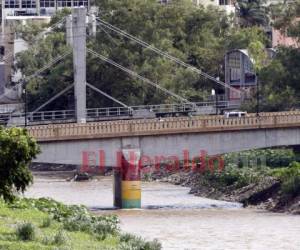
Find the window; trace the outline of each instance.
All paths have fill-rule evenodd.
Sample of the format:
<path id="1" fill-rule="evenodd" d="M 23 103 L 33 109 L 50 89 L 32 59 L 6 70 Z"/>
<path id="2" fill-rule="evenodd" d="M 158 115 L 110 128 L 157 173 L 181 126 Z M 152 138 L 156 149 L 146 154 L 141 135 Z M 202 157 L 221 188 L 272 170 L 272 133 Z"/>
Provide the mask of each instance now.
<path id="1" fill-rule="evenodd" d="M 24 9 L 31 8 L 36 8 L 36 1 L 34 0 L 22 0 L 21 5 L 22 3 L 22 8 L 26 8 Z"/>
<path id="2" fill-rule="evenodd" d="M 228 57 L 228 60 L 230 61 L 228 61 L 230 69 L 231 68 L 240 68 L 240 52 L 232 52 L 234 53 L 230 53 Z"/>
<path id="3" fill-rule="evenodd" d="M 55 0 L 40 0 L 40 7 L 42 8 L 51 7 L 55 7 Z"/>
<path id="4" fill-rule="evenodd" d="M 5 0 L 5 8 L 19 8 L 19 1 L 17 0 Z"/>

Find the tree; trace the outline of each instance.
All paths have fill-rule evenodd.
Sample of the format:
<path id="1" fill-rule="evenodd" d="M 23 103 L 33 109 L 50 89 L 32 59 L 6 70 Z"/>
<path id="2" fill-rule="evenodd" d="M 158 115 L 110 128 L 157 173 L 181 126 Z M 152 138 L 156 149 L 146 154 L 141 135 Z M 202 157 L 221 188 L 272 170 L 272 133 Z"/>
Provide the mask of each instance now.
<path id="1" fill-rule="evenodd" d="M 272 5 L 271 8 L 272 17 L 274 25 L 275 28 L 280 30 L 284 35 L 287 35 L 294 38 L 300 42 L 300 23 L 298 17 L 299 19 L 300 13 L 300 1 L 298 0 L 292 3 L 288 2 L 280 3 Z"/>
<path id="2" fill-rule="evenodd" d="M 216 77 L 222 76 L 221 67 L 226 48 L 223 46 L 226 33 L 231 29 L 225 12 L 216 8 L 206 9 L 202 7 L 195 8 L 191 1 L 175 0 L 173 5 L 167 5 L 158 4 L 156 0 L 138 1 L 117 1 L 99 0 L 96 4 L 100 5 L 100 15 L 102 19 L 122 29 L 200 69 Z M 111 32 L 103 27 L 98 27 L 97 38 L 88 38 L 88 46 L 124 66 L 148 78 L 166 88 L 193 101 L 201 101 L 210 93 L 213 83 L 188 70 L 178 66 L 174 63 L 138 45 Z M 178 102 L 152 87 L 93 57 L 88 54 L 87 81 L 98 88 L 129 105 L 152 104 Z M 67 58 L 63 64 L 59 64 L 27 83 L 30 112 L 36 108 L 60 90 L 73 82 L 71 58 Z M 16 66 L 26 75 L 34 72 L 68 48 L 64 42 L 65 35 L 59 30 L 40 41 L 37 45 L 18 55 Z M 107 99 L 88 89 L 87 94 L 88 107 L 104 107 L 116 105 Z M 63 97 L 46 107 L 50 110 L 68 108 L 68 99 Z"/>
<path id="3" fill-rule="evenodd" d="M 287 47 L 279 47 L 275 57 L 270 63 L 260 70 L 260 98 L 261 96 L 260 109 L 262 111 L 276 111 L 289 110 L 299 108 L 300 92 L 300 87 L 299 83 L 300 79 L 300 53 L 299 49 L 295 48 Z M 250 111 L 254 111 L 256 106 L 255 100 L 250 103 L 248 103 L 247 108 Z"/>
<path id="4" fill-rule="evenodd" d="M 25 129 L 19 128 L 6 128 L 0 127 L 0 191 L 0 195 L 4 200 L 9 201 L 13 200 L 16 192 L 24 192 L 27 186 L 32 182 L 33 178 L 30 171 L 28 166 L 32 159 L 34 159 L 39 152 L 39 148 L 37 144 L 34 139 L 30 137 Z"/>
<path id="5" fill-rule="evenodd" d="M 237 28 L 232 25 L 231 20 L 224 11 L 212 6 L 205 8 L 203 6 L 195 7 L 190 0 L 174 0 L 172 4 L 166 5 L 160 4 L 155 0 L 138 1 L 96 0 L 100 10 L 100 17 L 107 22 L 118 27 L 156 47 L 216 77 L 224 78 L 224 55 L 228 49 L 244 49 L 253 41 L 258 40 L 265 44 L 266 39 L 262 30 L 257 27 Z M 210 95 L 212 87 L 219 93 L 224 93 L 224 88 L 174 63 L 135 43 L 112 32 L 104 27 L 98 26 L 96 38 L 89 37 L 87 43 L 90 48 L 162 86 L 192 101 L 202 101 Z M 129 105 L 174 103 L 179 101 L 165 95 L 161 92 L 132 77 L 116 68 L 88 54 L 87 61 L 87 81 L 108 94 Z M 31 81 L 27 84 L 29 104 L 29 111 L 32 111 L 68 85 L 73 82 L 72 58 L 68 57 L 64 62 L 56 65 Z M 62 27 L 39 41 L 37 45 L 18 55 L 16 66 L 26 75 L 33 73 L 58 55 L 69 49 L 65 43 L 65 37 Z M 118 105 L 89 89 L 87 93 L 87 107 L 105 107 Z M 68 109 L 73 106 L 73 100 L 62 97 L 45 107 L 49 110 Z M 53 22 L 54 24 L 64 15 L 58 14 Z"/>
<path id="6" fill-rule="evenodd" d="M 260 71 L 265 67 L 268 59 L 267 57 L 267 53 L 266 53 L 264 44 L 259 41 L 254 41 L 249 44 L 248 50 L 250 57 L 251 59 L 252 57 L 253 64 L 256 74 L 256 101 L 257 99 L 256 106 L 256 111 L 257 115 L 259 114 L 260 110 L 260 92 L 259 75 Z"/>
<path id="7" fill-rule="evenodd" d="M 269 21 L 268 14 L 268 10 L 265 4 L 267 2 L 264 0 L 237 0 L 236 8 L 237 10 L 237 15 L 239 19 L 239 23 L 241 27 L 261 26 L 265 26 L 267 25 Z"/>

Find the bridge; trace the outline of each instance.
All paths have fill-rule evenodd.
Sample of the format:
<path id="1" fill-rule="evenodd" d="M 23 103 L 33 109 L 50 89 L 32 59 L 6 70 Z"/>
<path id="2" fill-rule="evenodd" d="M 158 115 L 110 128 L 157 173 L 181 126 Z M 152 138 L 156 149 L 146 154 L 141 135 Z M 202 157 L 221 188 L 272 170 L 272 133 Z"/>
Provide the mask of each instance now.
<path id="1" fill-rule="evenodd" d="M 42 163 L 81 165 L 85 161 L 97 166 L 117 167 L 119 159 L 119 151 L 127 161 L 126 154 L 130 150 L 139 152 L 139 161 L 144 165 L 150 165 L 158 159 L 165 161 L 191 159 L 199 157 L 200 151 L 206 151 L 208 155 L 214 155 L 251 149 L 290 145 L 300 145 L 300 111 L 252 114 L 239 118 L 226 118 L 219 115 L 209 116 L 204 114 L 218 113 L 218 109 L 225 109 L 232 108 L 235 104 L 226 100 L 208 100 L 200 103 L 192 102 L 151 81 L 94 51 L 86 47 L 86 13 L 84 8 L 75 8 L 71 16 L 66 19 L 66 28 L 67 38 L 72 39 L 67 41 L 73 49 L 74 84 L 58 93 L 45 103 L 33 111 L 27 112 L 19 114 L 0 115 L 0 120 L 13 124 L 13 120 L 23 119 L 22 125 L 26 125 L 30 135 L 36 138 L 41 147 L 41 153 L 34 161 Z M 86 52 L 97 58 L 110 64 L 152 86 L 180 102 L 175 104 L 128 106 L 92 85 L 86 82 Z M 115 206 L 120 207 L 140 207 L 141 190 L 139 172 L 128 177 L 115 171 Z M 207 74 L 107 23 L 100 19 L 96 19 L 101 26 L 128 38 L 150 50 L 224 87 L 225 91 L 232 90 L 242 95 L 241 91 L 234 88 Z M 103 108 L 86 108 L 86 87 L 118 103 L 121 107 Z M 46 106 L 74 87 L 75 110 L 40 111 Z M 19 84 L 24 87 L 28 81 L 69 55 L 70 51 L 55 58 L 42 68 Z M 163 117 L 171 114 L 176 116 L 185 115 L 180 117 Z"/>
<path id="2" fill-rule="evenodd" d="M 57 124 L 34 126 L 27 127 L 29 132 L 38 141 L 41 146 L 42 152 L 36 160 L 36 162 L 66 164 L 74 164 L 78 165 L 82 164 L 82 157 L 84 152 L 94 152 L 98 153 L 101 149 L 105 154 L 105 166 L 115 166 L 117 161 L 117 153 L 124 148 L 139 148 L 143 154 L 152 159 L 159 156 L 167 157 L 176 156 L 180 160 L 184 159 L 183 151 L 187 150 L 191 157 L 199 156 L 200 150 L 204 150 L 210 155 L 214 155 L 251 149 L 291 145 L 300 145 L 300 111 L 293 112 L 261 113 L 259 117 L 253 114 L 240 118 L 226 118 L 222 116 L 199 116 L 156 119 L 148 119 L 113 121 L 99 122 L 94 122 L 83 124 L 72 123 L 70 124 Z"/>
<path id="3" fill-rule="evenodd" d="M 222 110 L 238 108 L 241 101 L 228 101 L 225 95 L 213 95 L 205 97 L 201 102 L 192 102 L 157 83 L 127 68 L 87 47 L 87 37 L 86 30 L 87 26 L 86 19 L 92 19 L 93 28 L 91 33 L 95 36 L 97 23 L 102 29 L 106 29 L 128 39 L 166 59 L 199 75 L 214 82 L 217 85 L 224 87 L 225 91 L 232 91 L 241 94 L 240 90 L 236 89 L 214 77 L 168 54 L 114 26 L 94 16 L 87 15 L 85 8 L 74 8 L 71 15 L 61 20 L 37 36 L 36 40 L 45 36 L 49 32 L 65 23 L 66 42 L 71 49 L 51 60 L 41 68 L 32 74 L 23 78 L 20 83 L 11 90 L 21 87 L 24 89 L 25 97 L 25 113 L 15 112 L 0 113 L 0 124 L 12 126 L 15 125 L 24 126 L 39 124 L 58 123 L 73 122 L 84 123 L 88 121 L 115 120 L 126 119 L 151 118 L 165 116 L 193 115 L 208 114 L 218 114 Z M 93 85 L 86 82 L 86 58 L 87 54 L 120 70 L 148 85 L 154 88 L 172 99 L 173 103 L 149 105 L 144 105 L 130 106 L 104 92 Z M 35 78 L 54 65 L 61 62 L 73 53 L 73 60 L 74 82 L 42 104 L 31 111 L 27 111 L 26 98 L 26 84 L 31 80 Z M 43 111 L 43 109 L 58 98 L 62 96 L 74 88 L 75 109 L 69 110 L 57 110 Z M 118 106 L 108 107 L 91 108 L 87 107 L 86 96 L 87 87 L 103 96 L 118 104 Z M 4 97 L 8 93 L 4 93 L 0 98 Z M 7 60 L 7 54 L 3 60 Z"/>

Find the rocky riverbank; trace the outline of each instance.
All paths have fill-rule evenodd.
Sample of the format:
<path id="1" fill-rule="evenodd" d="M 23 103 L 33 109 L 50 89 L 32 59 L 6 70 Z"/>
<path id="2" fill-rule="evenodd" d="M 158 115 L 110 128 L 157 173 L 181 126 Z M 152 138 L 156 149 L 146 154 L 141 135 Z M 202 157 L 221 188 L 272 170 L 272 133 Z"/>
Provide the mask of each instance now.
<path id="1" fill-rule="evenodd" d="M 245 186 L 239 187 L 237 183 L 231 185 L 225 186 L 216 181 L 209 178 L 205 174 L 195 173 L 188 173 L 181 171 L 183 172 L 171 173 L 153 173 L 151 177 L 147 176 L 148 179 L 171 183 L 175 185 L 179 185 L 191 188 L 190 193 L 198 196 L 215 199 L 229 201 L 239 202 L 245 206 L 254 206 L 257 208 L 266 209 L 273 212 L 286 212 L 300 215 L 300 195 L 290 196 L 283 194 L 282 189 L 282 182 L 277 178 L 270 176 L 265 176 L 258 181 Z"/>

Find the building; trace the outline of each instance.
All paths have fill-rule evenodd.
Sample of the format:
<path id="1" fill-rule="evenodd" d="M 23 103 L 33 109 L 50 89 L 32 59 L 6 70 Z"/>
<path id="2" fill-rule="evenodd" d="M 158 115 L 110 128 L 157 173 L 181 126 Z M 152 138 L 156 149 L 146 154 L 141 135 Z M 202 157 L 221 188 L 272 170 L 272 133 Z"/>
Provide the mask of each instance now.
<path id="1" fill-rule="evenodd" d="M 54 14 L 58 10 L 68 7 L 75 7 L 84 6 L 89 8 L 89 0 L 2 0 L 2 6 L 5 6 L 2 9 L 2 21 L 7 16 L 50 16 Z"/>
<path id="2" fill-rule="evenodd" d="M 196 5 L 202 5 L 206 7 L 210 5 L 214 6 L 218 6 L 225 11 L 227 12 L 225 13 L 231 14 L 235 13 L 235 11 L 234 0 L 190 0 Z M 172 0 L 159 0 L 160 3 L 167 4 L 172 2 Z"/>
<path id="3" fill-rule="evenodd" d="M 227 52 L 225 56 L 225 82 L 234 88 L 244 90 L 246 94 L 245 98 L 250 97 L 253 92 L 256 88 L 257 82 L 257 76 L 254 67 L 253 63 L 253 59 L 249 55 L 247 49 L 238 49 L 236 50 L 232 50 Z M 238 100 L 242 98 L 236 91 L 231 91 L 227 93 L 229 100 Z M 275 55 L 275 50 L 270 48 L 266 49 L 268 57 L 268 61 L 272 59 Z"/>
<path id="4" fill-rule="evenodd" d="M 299 41 L 297 38 L 290 36 L 289 35 L 287 31 L 285 32 L 281 32 L 283 31 L 278 30 L 273 27 L 272 30 L 272 47 L 275 48 L 279 46 L 283 46 L 290 47 L 290 46 L 294 47 L 299 48 Z"/>
<path id="5" fill-rule="evenodd" d="M 228 14 L 233 14 L 235 13 L 235 9 L 234 2 L 233 0 L 193 0 L 194 3 L 198 5 L 202 5 L 206 7 L 210 5 L 217 6 L 218 6 L 222 9 Z"/>
<path id="6" fill-rule="evenodd" d="M 14 62 L 15 54 L 23 50 L 27 49 L 26 43 L 15 34 L 15 28 L 16 24 L 26 24 L 26 22 L 31 21 L 42 23 L 48 23 L 50 20 L 52 15 L 63 8 L 84 6 L 89 9 L 90 7 L 89 0 L 0 0 L 1 8 L 1 14 L 0 45 L 0 71 L 1 75 L 0 80 L 0 95 L 4 93 L 6 95 L 0 98 L 0 105 L 5 104 L 15 105 L 18 101 L 20 94 L 18 89 L 14 90 L 10 88 L 10 94 L 13 93 L 8 99 L 6 88 L 11 86 L 11 82 L 17 82 L 21 76 L 19 72 L 12 74 L 12 66 Z M 7 109 L 6 105 L 4 109 Z"/>

